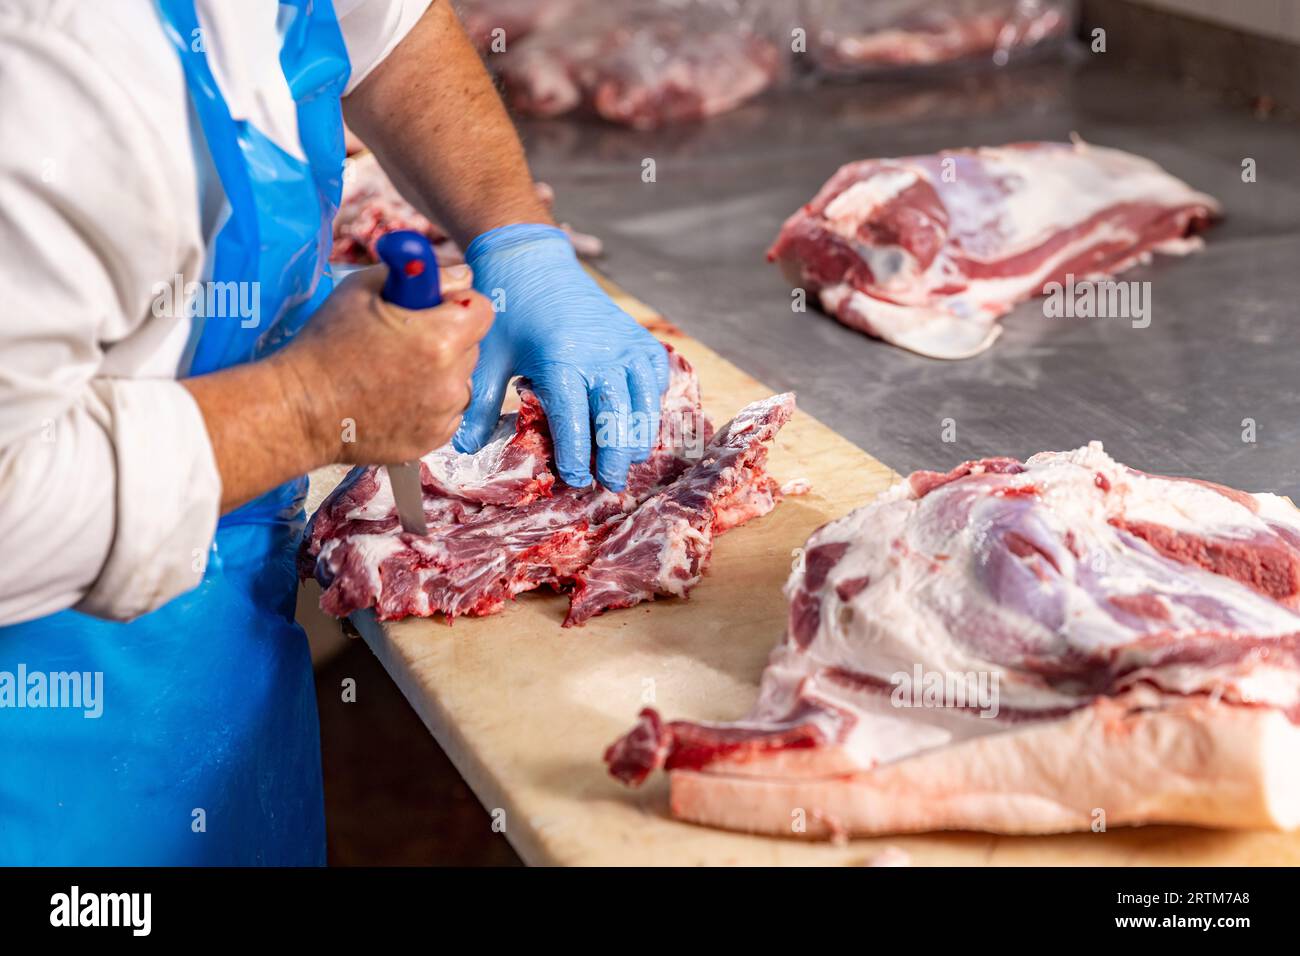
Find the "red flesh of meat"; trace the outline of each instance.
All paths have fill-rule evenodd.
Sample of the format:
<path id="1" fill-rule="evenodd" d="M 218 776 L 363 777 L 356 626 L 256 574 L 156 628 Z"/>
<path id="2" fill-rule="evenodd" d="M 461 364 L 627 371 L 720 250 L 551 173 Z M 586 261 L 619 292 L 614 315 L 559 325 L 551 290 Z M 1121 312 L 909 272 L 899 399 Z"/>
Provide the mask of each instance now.
<path id="1" fill-rule="evenodd" d="M 749 405 L 715 436 L 701 410 L 698 382 L 686 360 L 670 350 L 671 381 L 663 402 L 659 440 L 647 461 L 632 466 L 625 491 L 616 494 L 596 485 L 580 490 L 558 483 L 551 468 L 551 444 L 540 402 L 523 386 L 519 413 L 504 417 L 494 438 L 477 455 L 458 455 L 449 446 L 426 455 L 420 466 L 429 536 L 401 532 L 384 472 L 374 467 L 354 469 L 312 517 L 300 555 L 300 573 L 318 578 L 324 588 L 321 608 L 340 617 L 371 606 L 382 621 L 442 613 L 448 618 L 495 613 L 517 594 L 544 585 L 573 593 L 566 626 L 579 625 L 607 609 L 625 607 L 662 595 L 685 597 L 708 567 L 713 536 L 772 509 L 780 494 L 764 470 L 766 447 L 794 411 L 794 395 L 786 394 Z"/>

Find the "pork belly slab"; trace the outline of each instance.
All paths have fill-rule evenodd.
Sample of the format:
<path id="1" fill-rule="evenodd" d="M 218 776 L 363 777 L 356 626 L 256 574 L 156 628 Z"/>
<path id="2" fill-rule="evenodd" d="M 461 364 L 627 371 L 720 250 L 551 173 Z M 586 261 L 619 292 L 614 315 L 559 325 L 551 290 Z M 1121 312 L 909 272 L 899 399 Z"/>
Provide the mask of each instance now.
<path id="1" fill-rule="evenodd" d="M 812 200 L 787 220 L 768 254 L 794 284 L 816 294 L 823 308 L 846 325 L 928 357 L 964 359 L 986 350 L 1001 333 L 997 320 L 1020 302 L 1042 293 L 1047 283 L 1102 279 L 1149 260 L 1153 252 L 1184 254 L 1200 247 L 1199 233 L 1219 214 L 1219 204 L 1141 157 L 1076 141 L 1021 143 L 1001 147 L 945 151 L 933 155 L 858 161 L 839 168 Z"/>
<path id="2" fill-rule="evenodd" d="M 1094 443 L 1073 451 L 969 462 L 948 473 L 916 472 L 872 503 L 815 531 L 786 586 L 789 608 L 785 637 L 771 656 L 752 712 L 734 723 L 665 722 L 651 709 L 605 754 L 612 775 L 634 785 L 662 766 L 671 772 L 672 813 L 685 820 L 758 833 L 822 836 L 955 829 L 1042 833 L 1157 822 L 1236 827 L 1296 828 L 1300 818 L 1300 514 L 1285 497 L 1246 493 L 1204 482 L 1146 474 L 1117 463 Z"/>
<path id="3" fill-rule="evenodd" d="M 449 622 L 457 616 L 493 614 L 519 593 L 544 586 L 572 595 L 566 626 L 580 625 L 607 609 L 627 607 L 659 595 L 685 598 L 709 566 L 714 536 L 773 509 L 782 493 L 765 471 L 767 446 L 795 411 L 794 394 L 785 393 L 748 405 L 716 434 L 703 413 L 697 376 L 683 357 L 670 349 L 671 381 L 663 399 L 658 439 L 647 461 L 631 466 L 625 491 L 615 493 L 599 485 L 573 489 L 559 481 L 553 472 L 552 447 L 541 405 L 524 383 L 519 412 L 504 415 L 490 441 L 475 455 L 458 454 L 449 444 L 422 457 L 420 469 L 428 536 L 402 532 L 385 468 L 356 467 L 324 501 L 307 528 L 299 558 L 301 576 L 316 576 L 323 588 L 321 608 L 339 617 L 372 607 L 381 621 L 442 614 Z"/>

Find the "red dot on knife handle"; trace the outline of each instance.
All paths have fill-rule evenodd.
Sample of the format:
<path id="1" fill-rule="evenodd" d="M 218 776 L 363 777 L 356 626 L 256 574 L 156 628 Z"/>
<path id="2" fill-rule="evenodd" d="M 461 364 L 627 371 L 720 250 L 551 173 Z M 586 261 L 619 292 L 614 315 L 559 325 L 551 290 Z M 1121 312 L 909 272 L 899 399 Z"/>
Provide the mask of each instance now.
<path id="1" fill-rule="evenodd" d="M 405 264 L 404 269 L 405 275 L 413 277 L 418 276 L 422 274 L 425 268 L 424 262 L 419 259 L 412 259 Z"/>

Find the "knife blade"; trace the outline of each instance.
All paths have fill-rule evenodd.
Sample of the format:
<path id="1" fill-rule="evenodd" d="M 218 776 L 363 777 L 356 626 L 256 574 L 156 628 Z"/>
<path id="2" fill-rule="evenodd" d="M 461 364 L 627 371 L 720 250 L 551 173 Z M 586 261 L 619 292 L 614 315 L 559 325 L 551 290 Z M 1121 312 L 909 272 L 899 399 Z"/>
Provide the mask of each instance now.
<path id="1" fill-rule="evenodd" d="M 389 268 L 381 298 L 403 308 L 414 310 L 434 307 L 442 301 L 436 257 L 432 246 L 424 235 L 410 230 L 401 230 L 386 235 L 377 240 L 376 251 Z M 424 514 L 419 465 L 418 461 L 386 465 L 399 519 L 405 532 L 427 536 L 428 530 Z"/>
<path id="2" fill-rule="evenodd" d="M 423 510 L 423 500 L 418 461 L 390 465 L 386 466 L 399 520 L 404 531 L 424 536 L 428 534 L 427 524 Z"/>

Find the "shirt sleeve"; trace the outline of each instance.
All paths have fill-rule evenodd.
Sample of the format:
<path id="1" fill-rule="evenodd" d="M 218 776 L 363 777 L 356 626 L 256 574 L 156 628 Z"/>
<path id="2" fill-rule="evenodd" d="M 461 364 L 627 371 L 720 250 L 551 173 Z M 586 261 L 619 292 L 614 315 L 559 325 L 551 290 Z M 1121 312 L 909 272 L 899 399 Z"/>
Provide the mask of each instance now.
<path id="1" fill-rule="evenodd" d="M 409 32 L 431 4 L 431 0 L 335 0 L 335 9 L 351 64 L 351 73 L 344 95 L 352 92 L 378 64 L 382 62 Z"/>
<path id="2" fill-rule="evenodd" d="M 180 321 L 152 313 L 156 284 L 178 271 L 175 178 L 161 158 L 189 145 L 164 141 L 155 122 L 84 46 L 51 29 L 0 20 L 0 222 L 0 432 L 0 540 L 11 560 L 0 562 L 0 625 L 32 619 L 70 607 L 104 618 L 126 620 L 153 610 L 201 580 L 219 514 L 221 483 L 201 412 L 186 389 L 172 377 L 117 378 L 105 370 L 105 349 L 133 339 L 149 323 Z"/>

